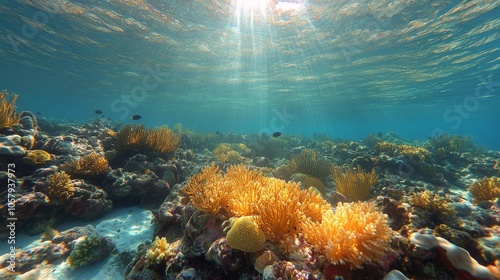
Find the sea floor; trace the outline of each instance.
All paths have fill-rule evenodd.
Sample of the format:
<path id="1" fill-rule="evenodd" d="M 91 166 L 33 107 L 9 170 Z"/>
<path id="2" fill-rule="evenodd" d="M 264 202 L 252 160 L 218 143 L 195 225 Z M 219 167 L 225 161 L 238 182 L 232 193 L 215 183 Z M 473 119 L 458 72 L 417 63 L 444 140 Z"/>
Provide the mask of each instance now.
<path id="1" fill-rule="evenodd" d="M 0 279 L 339 279 L 500 279 L 500 153 L 476 145 L 470 136 L 445 134 L 424 140 L 403 139 L 393 132 L 366 135 L 366 139 L 355 141 L 318 135 L 311 138 L 283 133 L 266 134 L 198 133 L 177 125 L 171 128 L 150 128 L 140 125 L 114 123 L 103 118 L 82 124 L 57 122 L 24 111 L 17 126 L 0 129 L 1 164 L 6 167 L 0 174 L 1 194 L 8 199 L 0 208 L 7 225 L 0 230 Z"/>

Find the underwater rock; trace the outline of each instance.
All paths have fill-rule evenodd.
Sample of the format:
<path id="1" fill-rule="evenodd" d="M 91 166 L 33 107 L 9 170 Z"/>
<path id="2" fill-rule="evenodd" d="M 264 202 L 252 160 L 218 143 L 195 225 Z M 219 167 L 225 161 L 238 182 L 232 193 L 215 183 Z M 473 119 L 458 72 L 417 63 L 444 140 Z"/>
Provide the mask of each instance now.
<path id="1" fill-rule="evenodd" d="M 383 213 L 388 215 L 390 223 L 389 225 L 393 230 L 397 230 L 401 229 L 405 225 L 410 224 L 409 211 L 410 207 L 407 203 L 402 203 L 392 198 L 388 197 L 377 197 L 377 204 L 382 205 L 381 209 Z"/>
<path id="2" fill-rule="evenodd" d="M 70 250 L 70 254 L 67 260 L 71 266 L 75 268 L 96 262 L 102 259 L 111 253 L 116 248 L 113 240 L 108 237 L 101 237 L 96 229 L 91 224 L 84 227 L 74 227 L 62 232 L 52 239 L 52 243 L 58 243 L 67 244 L 67 246 Z"/>
<path id="3" fill-rule="evenodd" d="M 52 219 L 57 213 L 56 208 L 49 204 L 49 199 L 43 192 L 30 192 L 25 194 L 19 194 L 18 198 L 14 201 L 16 208 L 16 231 L 21 232 L 25 232 L 32 235 L 40 233 L 44 231 L 46 227 L 53 223 Z M 0 212 L 1 216 L 8 217 L 7 204 L 0 205 Z M 2 227 L 0 230 L 0 238 L 7 236 L 7 227 Z"/>
<path id="4" fill-rule="evenodd" d="M 358 156 L 352 160 L 352 166 L 357 166 L 359 165 L 363 170 L 367 170 L 367 171 L 371 170 L 377 166 L 377 163 L 375 159 L 368 156 Z"/>
<path id="5" fill-rule="evenodd" d="M 105 179 L 104 188 L 113 200 L 122 201 L 138 202 L 142 205 L 147 204 L 156 208 L 161 204 L 170 192 L 170 186 L 165 180 L 161 179 L 153 172 L 138 174 L 131 172 L 126 172 L 121 168 L 113 170 L 107 174 Z"/>
<path id="6" fill-rule="evenodd" d="M 5 136 L 0 136 L 0 155 L 14 156 L 18 157 L 21 156 L 25 156 L 27 153 L 27 149 L 31 147 L 33 142 L 28 135 L 24 137 L 16 134 Z"/>
<path id="7" fill-rule="evenodd" d="M 94 136 L 87 138 L 76 135 L 59 135 L 61 136 L 49 137 L 47 141 L 42 144 L 41 149 L 48 151 L 48 152 L 60 155 L 84 156 L 93 152 L 100 154 L 104 153 L 102 146 L 98 137 Z"/>
<path id="8" fill-rule="evenodd" d="M 29 247 L 24 250 L 17 249 L 15 252 L 16 268 L 16 273 L 23 274 L 27 272 L 38 268 L 42 269 L 47 264 L 56 264 L 66 257 L 73 255 L 73 258 L 79 256 L 89 264 L 100 260 L 111 253 L 115 247 L 114 241 L 107 237 L 101 237 L 92 225 L 84 227 L 75 227 L 57 234 L 52 240 L 41 242 L 37 245 Z M 0 268 L 4 268 L 8 266 L 9 255 L 0 256 Z M 82 246 L 87 237 L 91 237 L 94 242 L 92 247 L 86 246 Z M 2 275 L 3 270 L 0 274 L 0 278 L 7 279 L 14 274 Z M 77 250 L 82 254 L 76 254 Z M 79 264 L 85 264 L 83 261 Z"/>
<path id="9" fill-rule="evenodd" d="M 472 210 L 467 204 L 463 203 L 452 203 L 451 206 L 453 206 L 456 211 L 458 216 L 464 218 L 470 215 L 472 211 Z"/>
<path id="10" fill-rule="evenodd" d="M 184 211 L 185 205 L 181 204 L 181 197 L 179 194 L 179 190 L 182 186 L 179 184 L 175 184 L 170 193 L 158 209 L 157 214 L 158 220 L 160 224 L 165 225 L 169 225 L 175 223 L 180 223 L 180 218 L 184 215 Z"/>
<path id="11" fill-rule="evenodd" d="M 81 180 L 74 180 L 74 195 L 69 202 L 69 204 L 66 208 L 71 215 L 82 219 L 87 221 L 96 219 L 100 217 L 105 213 L 110 211 L 112 208 L 112 201 L 108 199 L 108 196 L 106 192 L 98 187 L 88 184 Z"/>
<path id="12" fill-rule="evenodd" d="M 213 242 L 205 255 L 206 259 L 215 262 L 216 266 L 225 270 L 234 272 L 240 270 L 245 264 L 245 255 L 243 251 L 237 250 L 233 250 L 227 243 L 225 237 L 221 237 Z"/>
<path id="13" fill-rule="evenodd" d="M 474 162 L 469 165 L 468 169 L 470 173 L 474 174 L 479 177 L 485 177 L 500 176 L 500 168 L 498 168 L 498 166 L 497 159 L 490 157 L 475 157 Z"/>
<path id="14" fill-rule="evenodd" d="M 197 274 L 196 270 L 193 268 L 183 269 L 177 276 L 176 279 L 181 280 L 199 280 L 201 279 Z"/>

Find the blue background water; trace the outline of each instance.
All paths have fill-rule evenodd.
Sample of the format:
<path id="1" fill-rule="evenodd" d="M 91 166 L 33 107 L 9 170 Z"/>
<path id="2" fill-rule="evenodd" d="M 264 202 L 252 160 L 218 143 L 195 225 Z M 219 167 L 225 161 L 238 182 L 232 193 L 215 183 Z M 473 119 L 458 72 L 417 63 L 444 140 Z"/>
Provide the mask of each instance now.
<path id="1" fill-rule="evenodd" d="M 351 139 L 363 138 L 369 133 L 394 131 L 404 137 L 425 139 L 437 132 L 473 135 L 476 142 L 500 150 L 500 95 L 500 1 L 270 1 L 242 0 L 124 1 L 1 0 L 0 12 L 0 87 L 19 94 L 18 109 L 39 112 L 45 117 L 87 121 L 97 117 L 93 110 L 100 109 L 111 119 L 131 123 L 130 116 L 140 114 L 143 118 L 136 122 L 150 126 L 182 124 L 197 131 L 214 131 L 243 133 L 280 131 L 284 133 L 322 134 Z"/>

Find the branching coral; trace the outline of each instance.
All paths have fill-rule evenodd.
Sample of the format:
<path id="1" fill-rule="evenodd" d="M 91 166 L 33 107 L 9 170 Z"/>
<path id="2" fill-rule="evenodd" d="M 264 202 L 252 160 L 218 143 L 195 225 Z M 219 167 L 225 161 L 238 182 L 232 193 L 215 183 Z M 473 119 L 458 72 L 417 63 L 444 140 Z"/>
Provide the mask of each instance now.
<path id="1" fill-rule="evenodd" d="M 304 225 L 304 230 L 303 234 L 306 241 L 312 245 L 317 251 L 323 253 L 329 262 L 333 264 L 342 264 L 347 263 L 353 268 L 360 267 L 364 264 L 372 262 L 380 262 L 388 247 L 392 235 L 392 231 L 388 225 L 388 220 L 386 215 L 376 211 L 374 203 L 358 202 L 356 203 L 339 203 L 335 211 L 331 210 L 324 212 L 321 222 L 307 221 Z"/>
<path id="2" fill-rule="evenodd" d="M 379 178 L 373 169 L 368 173 L 364 172 L 359 165 L 353 170 L 351 169 L 344 172 L 342 167 L 336 166 L 332 167 L 332 177 L 333 177 L 337 187 L 337 191 L 340 193 L 350 201 L 362 201 L 367 199 L 371 188 L 376 182 Z"/>
<path id="3" fill-rule="evenodd" d="M 411 205 L 425 209 L 431 211 L 452 215 L 456 213 L 456 211 L 449 203 L 446 199 L 442 197 L 427 190 L 417 193 L 412 194 L 409 199 Z"/>
<path id="4" fill-rule="evenodd" d="M 353 267 L 359 267 L 366 262 L 376 262 L 381 259 L 388 245 L 392 232 L 388 225 L 387 216 L 375 211 L 375 205 L 368 203 L 339 204 L 335 212 L 332 211 L 330 205 L 317 193 L 312 190 L 302 190 L 299 183 L 289 182 L 274 178 L 265 177 L 260 172 L 248 169 L 242 165 L 231 166 L 227 171 L 225 177 L 216 166 L 212 164 L 193 176 L 183 188 L 183 193 L 189 196 L 192 204 L 200 210 L 212 214 L 224 213 L 230 216 L 242 216 L 247 217 L 239 221 L 252 222 L 245 225 L 252 230 L 236 231 L 227 236 L 228 240 L 241 240 L 230 246 L 240 247 L 247 251 L 254 250 L 261 247 L 262 241 L 261 231 L 267 240 L 279 241 L 287 238 L 291 240 L 302 234 L 307 242 L 313 246 L 317 251 L 324 254 L 331 263 L 348 263 Z M 241 246 L 242 240 L 257 240 L 253 246 Z"/>
<path id="5" fill-rule="evenodd" d="M 159 238 L 157 235 L 151 246 L 147 251 L 145 257 L 145 262 L 146 266 L 150 266 L 158 264 L 167 260 L 167 259 L 172 253 L 170 249 L 170 245 L 165 237 Z"/>
<path id="6" fill-rule="evenodd" d="M 88 236 L 82 237 L 82 239 L 76 244 L 67 260 L 68 264 L 74 268 L 77 268 L 91 263 L 94 258 L 95 260 L 95 252 L 101 244 L 99 236 Z"/>
<path id="7" fill-rule="evenodd" d="M 63 166 L 61 168 L 70 174 L 76 176 L 96 176 L 106 174 L 110 169 L 107 159 L 97 153 L 93 152 L 77 160 L 73 160 L 69 162 Z"/>
<path id="8" fill-rule="evenodd" d="M 307 217 L 315 221 L 321 220 L 321 213 L 330 208 L 329 204 L 318 194 L 311 190 L 301 190 L 299 183 L 286 182 L 278 179 L 265 177 L 260 172 L 248 169 L 242 165 L 231 166 L 224 177 L 216 166 L 212 165 L 203 169 L 201 173 L 193 175 L 182 191 L 189 196 L 192 204 L 201 211 L 215 215 L 224 209 L 224 213 L 230 216 L 254 216 L 255 220 L 268 239 L 277 241 L 285 235 L 292 235 L 300 231 L 302 223 Z"/>
<path id="9" fill-rule="evenodd" d="M 229 144 L 225 143 L 221 143 L 214 149 L 212 153 L 215 158 L 219 161 L 225 163 L 238 163 L 242 162 L 243 158 L 239 152 L 235 150 L 233 150 Z"/>
<path id="10" fill-rule="evenodd" d="M 180 146 L 181 134 L 176 134 L 166 127 L 154 128 L 149 129 L 142 125 L 125 125 L 120 131 L 116 133 L 114 148 L 119 152 L 124 152 L 135 149 L 144 150 L 152 150 L 161 153 L 169 153 L 174 151 Z"/>
<path id="11" fill-rule="evenodd" d="M 455 135 L 448 134 L 444 133 L 445 134 L 438 134 L 433 137 L 429 139 L 428 148 L 429 150 L 439 157 L 446 157 L 451 153 L 474 152 L 472 153 L 478 152 L 482 150 L 482 148 L 475 145 L 473 141 L 471 136 Z"/>
<path id="12" fill-rule="evenodd" d="M 331 167 L 331 163 L 326 159 L 318 155 L 314 150 L 308 149 L 304 149 L 300 154 L 295 156 L 285 165 L 279 167 L 277 171 L 277 176 L 286 180 L 290 179 L 291 175 L 295 173 L 302 173 L 316 177 L 320 179 L 326 178 L 330 173 Z"/>
<path id="13" fill-rule="evenodd" d="M 74 193 L 74 187 L 69 175 L 63 171 L 58 171 L 53 174 L 47 176 L 48 192 L 48 196 L 52 199 L 57 202 L 63 202 L 67 201 L 73 197 Z"/>
<path id="14" fill-rule="evenodd" d="M 235 186 L 224 180 L 218 167 L 213 164 L 202 169 L 201 173 L 196 174 L 189 179 L 186 185 L 182 188 L 182 192 L 189 196 L 193 205 L 201 211 L 214 215 L 218 213 L 222 209 L 228 208 L 229 194 Z"/>
<path id="15" fill-rule="evenodd" d="M 290 179 L 295 182 L 300 182 L 303 189 L 307 189 L 311 187 L 315 188 L 316 190 L 322 194 L 325 194 L 326 190 L 326 188 L 322 181 L 316 178 L 315 177 L 300 173 L 296 173 L 292 175 Z"/>
<path id="16" fill-rule="evenodd" d="M 428 158 L 429 156 L 429 151 L 426 149 L 421 147 L 403 144 L 398 144 L 390 142 L 382 141 L 384 142 L 379 142 L 375 144 L 373 148 L 375 152 L 379 153 L 384 152 L 392 156 L 402 155 L 409 159 L 420 162 Z"/>
<path id="17" fill-rule="evenodd" d="M 469 188 L 469 192 L 471 193 L 474 203 L 479 203 L 483 201 L 493 200 L 500 197 L 500 178 L 494 177 L 485 177 L 471 184 Z"/>
<path id="18" fill-rule="evenodd" d="M 20 119 L 19 115 L 14 112 L 16 108 L 15 103 L 18 97 L 19 96 L 15 94 L 11 94 L 4 90 L 0 91 L 0 129 L 3 128 L 12 126 L 18 124 Z M 11 95 L 10 100 L 8 100 L 8 95 Z"/>

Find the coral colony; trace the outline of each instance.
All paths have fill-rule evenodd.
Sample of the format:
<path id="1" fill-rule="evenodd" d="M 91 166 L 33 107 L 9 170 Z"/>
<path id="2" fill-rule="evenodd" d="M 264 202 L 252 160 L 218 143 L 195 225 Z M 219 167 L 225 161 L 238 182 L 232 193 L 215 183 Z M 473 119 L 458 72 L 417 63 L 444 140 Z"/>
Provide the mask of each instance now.
<path id="1" fill-rule="evenodd" d="M 0 209 L 8 224 L 0 230 L 0 235 L 9 245 L 9 251 L 0 258 L 0 279 L 13 279 L 19 277 L 63 278 L 95 267 L 96 273 L 110 263 L 115 263 L 116 278 L 133 279 L 485 279 L 500 279 L 499 263 L 500 253 L 500 152 L 486 150 L 474 144 L 471 137 L 445 134 L 437 135 L 424 142 L 406 142 L 394 133 L 368 135 L 363 141 L 333 140 L 326 137 L 310 138 L 282 133 L 270 135 L 244 135 L 216 133 L 196 133 L 179 125 L 172 128 L 116 123 L 100 117 L 85 124 L 57 123 L 28 112 L 15 112 L 16 95 L 3 90 L 0 94 L 0 150 L 2 166 L 8 166 L 1 177 L 7 189 L 3 191 L 7 201 Z M 132 210 L 112 219 L 109 215 L 134 206 L 151 212 L 150 220 L 130 219 Z M 126 238 L 135 238 L 142 231 L 151 232 L 136 247 L 125 249 Z M 36 237 L 28 247 L 17 247 L 21 234 Z M 81 226 L 63 227 L 68 220 L 77 221 Z M 103 227 L 106 222 L 115 226 L 127 223 L 123 228 Z"/>

